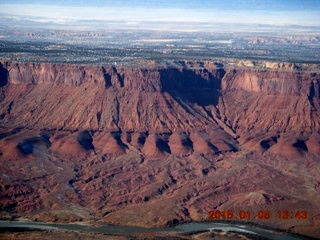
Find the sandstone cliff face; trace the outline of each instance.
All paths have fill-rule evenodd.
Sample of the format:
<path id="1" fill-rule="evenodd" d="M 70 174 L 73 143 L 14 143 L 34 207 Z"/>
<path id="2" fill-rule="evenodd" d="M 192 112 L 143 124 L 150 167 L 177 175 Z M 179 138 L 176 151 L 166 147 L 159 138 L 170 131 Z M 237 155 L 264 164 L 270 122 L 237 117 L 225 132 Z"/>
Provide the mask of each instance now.
<path id="1" fill-rule="evenodd" d="M 4 118 L 4 122 L 11 125 L 28 124 L 32 126 L 51 128 L 85 128 L 106 130 L 117 129 L 130 130 L 142 129 L 147 130 L 154 129 L 171 130 L 175 128 L 185 128 L 189 125 L 201 125 L 210 121 L 206 119 L 205 112 L 196 113 L 190 108 L 192 112 L 188 114 L 188 109 L 179 103 L 179 101 L 187 102 L 191 104 L 196 103 L 209 105 L 213 100 L 217 101 L 217 91 L 219 87 L 220 69 L 210 74 L 208 71 L 196 73 L 192 71 L 180 71 L 176 69 L 165 70 L 135 69 L 122 69 L 99 67 L 80 67 L 67 65 L 33 64 L 7 64 L 6 68 L 9 74 L 5 101 L 1 110 L 5 112 L 9 104 L 13 102 L 13 116 Z M 179 117 L 175 111 L 170 110 L 179 107 Z M 23 96 L 23 99 L 15 99 L 17 94 Z M 195 96 L 200 90 L 202 95 Z M 184 122 L 190 117 L 189 123 Z M 216 93 L 211 95 L 211 90 Z M 212 78 L 211 74 L 217 75 Z M 40 103 L 43 107 L 39 108 Z"/>
<path id="2" fill-rule="evenodd" d="M 223 115 L 227 116 L 229 124 L 239 133 L 244 131 L 252 133 L 256 131 L 259 132 L 265 131 L 266 132 L 284 132 L 288 131 L 298 133 L 319 131 L 319 83 L 319 73 L 287 71 L 288 72 L 250 70 L 252 71 L 240 70 L 236 70 L 225 75 L 222 86 L 223 94 L 219 107 Z"/>
<path id="3" fill-rule="evenodd" d="M 286 95 L 297 96 L 308 95 L 310 90 L 311 85 L 314 84 L 313 81 L 318 85 L 319 75 L 315 73 L 311 73 L 292 71 L 263 70 L 251 69 L 238 69 L 229 72 L 225 77 L 223 84 L 222 89 L 227 91 L 230 90 L 243 90 L 251 92 L 255 92 L 264 93 L 270 95 Z"/>
<path id="4" fill-rule="evenodd" d="M 56 64 L 39 64 L 2 62 L 0 67 L 0 208 L 4 212 L 47 221 L 65 221 L 94 220 L 122 224 L 150 226 L 162 226 L 175 220 L 204 220 L 207 216 L 207 211 L 214 208 L 240 210 L 244 208 L 254 210 L 264 207 L 275 211 L 286 206 L 297 209 L 307 206 L 314 216 L 320 214 L 317 209 L 320 190 L 319 150 L 320 146 L 320 73 L 308 72 L 254 69 L 233 69 L 207 63 L 199 64 L 188 63 L 182 68 L 120 68 L 105 66 L 83 66 Z M 318 223 L 309 218 L 307 224 L 316 229 Z M 300 223 L 294 223 L 298 232 L 305 233 Z M 290 223 L 281 221 L 280 226 L 287 227 Z M 314 235 L 317 230 L 311 230 L 310 234 Z"/>
<path id="5" fill-rule="evenodd" d="M 99 129 L 104 130 L 112 129 L 133 130 L 139 129 L 148 130 L 172 130 L 176 128 L 184 129 L 197 126 L 203 126 L 214 121 L 209 111 L 218 106 L 223 114 L 220 118 L 226 118 L 228 122 L 238 121 L 239 113 L 247 122 L 240 127 L 249 126 L 264 119 L 264 123 L 258 126 L 267 131 L 273 125 L 276 130 L 284 131 L 288 126 L 291 130 L 304 131 L 313 131 L 319 129 L 318 111 L 319 105 L 319 74 L 315 73 L 288 71 L 284 72 L 275 70 L 221 69 L 119 69 L 112 67 L 61 65 L 50 64 L 4 63 L 2 69 L 8 73 L 7 83 L 1 88 L 6 88 L 6 97 L 2 105 L 1 113 L 5 114 L 11 103 L 12 115 L 3 117 L 2 121 L 13 126 L 26 125 L 49 128 Z M 222 103 L 229 100 L 233 103 L 226 106 Z M 249 120 L 244 116 L 246 112 L 250 112 Z M 295 124 L 301 120 L 304 124 Z M 179 111 L 171 111 L 177 107 Z M 229 97 L 224 101 L 224 95 Z M 283 111 L 286 116 L 280 115 Z M 278 114 L 281 118 L 276 120 Z M 235 125 L 233 129 L 239 127 Z"/>

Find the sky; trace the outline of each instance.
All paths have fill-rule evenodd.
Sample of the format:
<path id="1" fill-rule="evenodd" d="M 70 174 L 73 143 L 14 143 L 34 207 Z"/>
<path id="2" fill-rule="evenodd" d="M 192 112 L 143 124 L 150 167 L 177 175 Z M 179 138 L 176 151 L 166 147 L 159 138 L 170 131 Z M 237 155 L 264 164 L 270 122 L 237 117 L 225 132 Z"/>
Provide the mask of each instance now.
<path id="1" fill-rule="evenodd" d="M 203 22 L 201 21 L 232 23 L 251 23 L 264 24 L 287 25 L 309 25 L 318 26 L 320 23 L 320 0 L 213 0 L 130 0 L 56 0 L 52 1 L 46 0 L 0 0 L 0 22 L 3 17 L 10 17 L 19 20 L 30 20 L 42 22 L 54 22 L 62 24 L 71 21 L 83 20 L 126 21 L 130 22 L 139 21 L 182 21 Z"/>
<path id="2" fill-rule="evenodd" d="M 146 7 L 153 8 L 157 7 L 170 8 L 222 8 L 244 9 L 281 10 L 312 10 L 319 9 L 320 5 L 320 0 L 174 0 L 176 1 L 168 0 L 99 0 L 53 0 L 1 0 L 0 3 L 13 4 L 32 4 L 49 5 L 72 6 L 80 6 L 103 7 L 103 6 L 110 7 Z"/>

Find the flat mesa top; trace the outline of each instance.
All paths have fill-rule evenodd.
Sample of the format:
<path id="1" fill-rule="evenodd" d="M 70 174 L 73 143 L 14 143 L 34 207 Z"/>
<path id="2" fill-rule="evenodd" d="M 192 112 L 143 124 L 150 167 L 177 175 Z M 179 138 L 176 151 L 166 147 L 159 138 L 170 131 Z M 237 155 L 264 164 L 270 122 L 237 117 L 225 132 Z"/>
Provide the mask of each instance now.
<path id="1" fill-rule="evenodd" d="M 48 61 L 44 62 L 24 61 L 13 61 L 12 59 L 0 58 L 0 64 L 6 63 L 27 63 L 50 64 L 65 64 L 77 66 L 87 66 L 91 65 L 102 66 L 107 66 L 121 68 L 128 68 L 137 69 L 135 68 L 152 69 L 172 68 L 181 69 L 217 69 L 224 68 L 247 69 L 269 70 L 278 71 L 285 71 L 318 72 L 320 71 L 320 64 L 302 63 L 278 62 L 274 62 L 261 60 L 255 61 L 250 60 L 234 59 L 219 59 L 200 61 L 178 60 L 180 61 L 158 61 L 141 59 L 133 61 L 124 62 L 116 63 L 105 62 L 99 63 L 78 63 L 52 62 Z"/>

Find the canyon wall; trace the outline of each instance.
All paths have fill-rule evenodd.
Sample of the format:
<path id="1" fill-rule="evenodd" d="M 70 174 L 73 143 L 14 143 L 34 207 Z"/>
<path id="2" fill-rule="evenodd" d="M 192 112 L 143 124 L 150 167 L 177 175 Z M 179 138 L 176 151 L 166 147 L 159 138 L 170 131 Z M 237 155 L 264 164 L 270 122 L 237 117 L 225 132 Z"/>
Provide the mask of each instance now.
<path id="1" fill-rule="evenodd" d="M 50 128 L 98 129 L 109 130 L 119 129 L 128 130 L 166 130 L 170 131 L 176 128 L 186 129 L 192 126 L 202 126 L 214 120 L 211 111 L 219 112 L 218 117 L 227 121 L 234 130 L 247 128 L 254 124 L 265 121 L 258 127 L 262 130 L 274 129 L 284 131 L 288 128 L 299 131 L 319 131 L 318 113 L 319 105 L 319 72 L 309 72 L 249 69 L 198 68 L 140 69 L 126 69 L 113 67 L 18 63 L 2 63 L 1 80 L 3 101 L 1 105 L 2 123 L 17 126 L 27 124 L 31 126 Z M 227 106 L 223 103 L 228 100 L 232 101 Z M 10 105 L 11 114 L 7 114 Z M 286 117 L 280 113 L 285 112 Z"/>

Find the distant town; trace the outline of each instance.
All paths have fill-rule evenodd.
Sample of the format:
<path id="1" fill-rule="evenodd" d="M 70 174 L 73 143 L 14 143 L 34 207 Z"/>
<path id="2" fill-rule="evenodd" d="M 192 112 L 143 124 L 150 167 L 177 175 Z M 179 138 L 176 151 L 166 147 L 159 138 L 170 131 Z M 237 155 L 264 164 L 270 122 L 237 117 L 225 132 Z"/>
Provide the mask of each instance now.
<path id="1" fill-rule="evenodd" d="M 121 22 L 117 22 L 98 25 L 106 28 L 96 28 L 94 24 L 90 27 L 80 28 L 81 24 L 62 29 L 56 24 L 50 24 L 45 27 L 26 23 L 17 29 L 15 24 L 1 22 L 0 27 L 0 58 L 4 60 L 40 62 L 95 64 L 126 64 L 139 59 L 160 61 L 193 60 L 237 59 L 252 60 L 263 60 L 283 62 L 306 63 L 320 63 L 320 28 L 316 27 L 284 26 L 254 25 L 244 24 L 237 26 L 231 24 L 195 23 L 179 28 L 179 23 L 144 23 L 142 30 L 136 25 L 132 26 Z"/>

